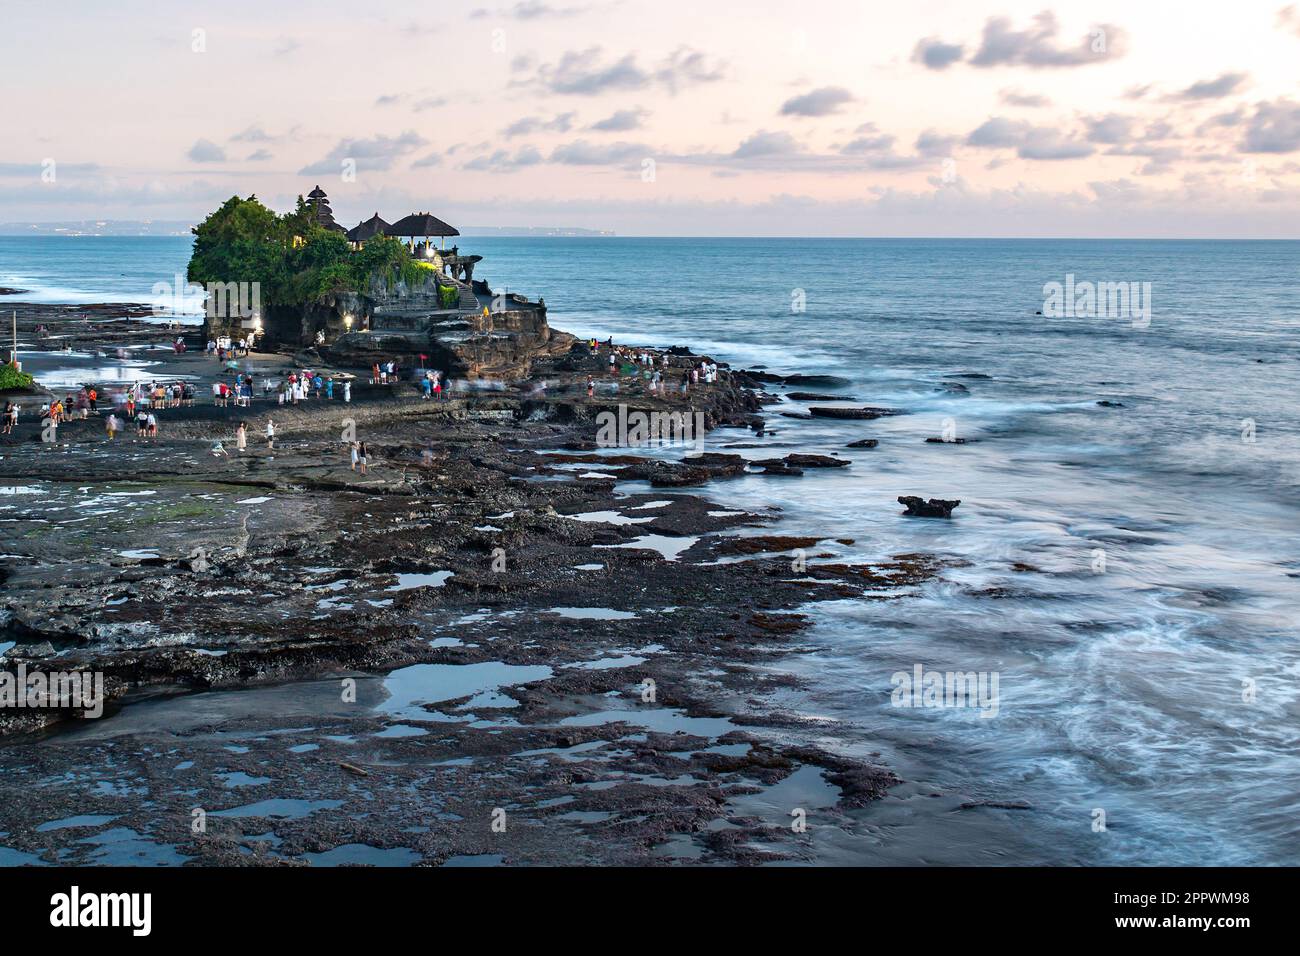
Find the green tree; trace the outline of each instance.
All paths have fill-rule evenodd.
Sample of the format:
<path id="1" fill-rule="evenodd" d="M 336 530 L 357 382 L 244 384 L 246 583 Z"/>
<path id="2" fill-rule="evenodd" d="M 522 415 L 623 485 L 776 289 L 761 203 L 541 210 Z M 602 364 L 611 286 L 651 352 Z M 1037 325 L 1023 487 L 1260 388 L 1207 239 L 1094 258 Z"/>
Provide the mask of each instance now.
<path id="1" fill-rule="evenodd" d="M 406 247 L 397 239 L 380 235 L 368 241 L 362 249 L 354 252 L 343 235 L 320 226 L 314 219 L 314 209 L 299 195 L 294 211 L 279 216 L 251 195 L 246 199 L 233 196 L 192 230 L 196 240 L 187 272 L 188 281 L 202 283 L 259 282 L 264 305 L 301 305 L 341 291 L 366 291 L 375 276 L 390 282 L 401 280 L 413 285 L 427 281 L 432 271 L 413 261 Z"/>
<path id="2" fill-rule="evenodd" d="M 195 244 L 187 272 L 188 281 L 200 283 L 259 282 L 264 301 L 272 301 L 277 289 L 283 285 L 286 275 L 284 230 L 278 216 L 252 196 L 245 200 L 234 195 L 193 230 Z"/>

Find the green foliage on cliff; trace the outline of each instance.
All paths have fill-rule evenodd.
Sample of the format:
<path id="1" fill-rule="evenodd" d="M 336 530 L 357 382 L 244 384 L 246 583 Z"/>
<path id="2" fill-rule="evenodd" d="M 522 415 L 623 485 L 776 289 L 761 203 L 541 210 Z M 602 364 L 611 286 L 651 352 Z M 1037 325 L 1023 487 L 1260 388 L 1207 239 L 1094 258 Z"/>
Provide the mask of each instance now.
<path id="1" fill-rule="evenodd" d="M 398 239 L 380 236 L 369 240 L 361 250 L 353 252 L 344 235 L 321 227 L 313 220 L 312 209 L 300 195 L 294 212 L 278 215 L 252 196 L 245 199 L 233 196 L 194 229 L 195 243 L 187 274 L 188 281 L 199 283 L 259 282 L 264 305 L 305 305 L 337 292 L 366 292 L 373 278 L 421 285 L 430 274 L 428 267 L 412 260 L 406 247 Z"/>
<path id="2" fill-rule="evenodd" d="M 439 302 L 442 308 L 447 309 L 455 308 L 459 301 L 459 290 L 452 286 L 442 286 L 438 286 Z"/>
<path id="3" fill-rule="evenodd" d="M 0 365 L 0 391 L 31 388 L 33 384 L 33 378 L 31 374 L 18 371 L 15 367 L 9 364 Z"/>

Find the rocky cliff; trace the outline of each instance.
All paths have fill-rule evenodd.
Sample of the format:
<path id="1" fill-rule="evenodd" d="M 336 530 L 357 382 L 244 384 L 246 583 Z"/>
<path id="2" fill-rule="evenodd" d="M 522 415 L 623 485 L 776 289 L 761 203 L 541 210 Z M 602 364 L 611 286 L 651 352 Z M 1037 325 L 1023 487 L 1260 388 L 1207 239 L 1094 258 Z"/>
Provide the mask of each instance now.
<path id="1" fill-rule="evenodd" d="M 395 360 L 409 368 L 420 364 L 439 369 L 454 377 L 514 379 L 527 376 L 535 358 L 567 352 L 574 337 L 549 329 L 544 302 L 532 302 L 518 294 L 496 295 L 484 282 L 466 284 L 430 270 L 428 280 L 419 284 L 375 278 L 365 292 L 340 292 L 302 306 L 270 306 L 262 313 L 262 343 L 269 348 L 294 348 L 317 345 L 323 358 L 334 365 L 368 367 L 376 362 Z M 244 335 L 251 322 L 206 320 L 205 335 Z"/>

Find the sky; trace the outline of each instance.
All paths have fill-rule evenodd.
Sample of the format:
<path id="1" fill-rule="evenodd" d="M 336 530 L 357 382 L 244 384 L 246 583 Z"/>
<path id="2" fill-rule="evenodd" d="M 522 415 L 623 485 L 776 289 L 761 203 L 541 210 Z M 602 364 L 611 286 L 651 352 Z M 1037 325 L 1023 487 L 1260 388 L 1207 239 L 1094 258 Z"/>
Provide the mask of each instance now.
<path id="1" fill-rule="evenodd" d="M 391 222 L 418 209 L 463 226 L 582 227 L 628 235 L 1181 237 L 1300 238 L 1300 5 L 1277 0 L 1088 0 L 894 0 L 708 0 L 469 0 L 455 4 L 266 0 L 39 2 L 0 0 L 5 22 L 0 34 L 0 222 L 87 219 L 198 220 L 230 195 L 253 195 L 280 211 L 319 183 L 345 227 L 378 212 Z"/>

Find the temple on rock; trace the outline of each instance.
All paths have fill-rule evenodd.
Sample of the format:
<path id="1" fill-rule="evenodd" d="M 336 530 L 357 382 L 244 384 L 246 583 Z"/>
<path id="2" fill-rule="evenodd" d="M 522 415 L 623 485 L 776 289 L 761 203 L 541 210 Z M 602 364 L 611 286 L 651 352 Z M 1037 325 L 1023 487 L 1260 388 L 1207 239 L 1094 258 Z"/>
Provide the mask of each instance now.
<path id="1" fill-rule="evenodd" d="M 445 248 L 446 238 L 460 236 L 459 230 L 428 212 L 412 213 L 390 224 L 377 213 L 347 231 L 336 223 L 325 192 L 317 185 L 305 198 L 322 227 L 343 233 L 355 251 L 379 235 L 405 240 L 413 260 L 422 266 L 420 281 L 379 275 L 371 276 L 365 289 L 333 293 L 300 305 L 272 305 L 263 312 L 261 330 L 266 343 L 274 347 L 315 347 L 327 362 L 368 366 L 376 361 L 395 359 L 409 366 L 424 362 L 456 376 L 510 378 L 526 376 L 532 357 L 567 350 L 573 337 L 549 330 L 544 299 L 533 300 L 514 292 L 495 293 L 484 280 L 474 279 L 474 269 L 483 256 L 462 254 L 457 245 Z"/>

